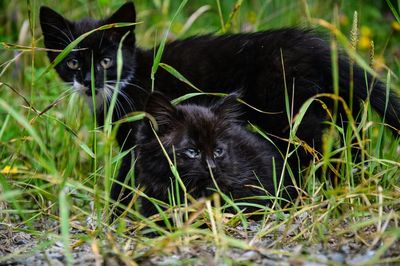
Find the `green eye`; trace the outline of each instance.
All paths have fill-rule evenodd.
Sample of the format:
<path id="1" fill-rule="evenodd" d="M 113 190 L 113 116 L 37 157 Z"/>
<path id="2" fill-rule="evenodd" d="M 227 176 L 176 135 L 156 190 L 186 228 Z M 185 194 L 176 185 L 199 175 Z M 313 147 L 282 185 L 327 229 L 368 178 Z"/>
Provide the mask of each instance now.
<path id="1" fill-rule="evenodd" d="M 107 57 L 102 58 L 100 61 L 100 65 L 103 67 L 101 68 L 107 69 L 111 67 L 112 65 L 112 59 Z"/>
<path id="2" fill-rule="evenodd" d="M 184 151 L 183 153 L 188 157 L 192 159 L 195 159 L 200 157 L 200 151 L 196 149 L 190 148 L 189 148 L 185 150 Z"/>
<path id="3" fill-rule="evenodd" d="M 78 60 L 76 59 L 71 59 L 67 61 L 67 65 L 70 69 L 75 70 L 79 69 L 80 65 Z"/>

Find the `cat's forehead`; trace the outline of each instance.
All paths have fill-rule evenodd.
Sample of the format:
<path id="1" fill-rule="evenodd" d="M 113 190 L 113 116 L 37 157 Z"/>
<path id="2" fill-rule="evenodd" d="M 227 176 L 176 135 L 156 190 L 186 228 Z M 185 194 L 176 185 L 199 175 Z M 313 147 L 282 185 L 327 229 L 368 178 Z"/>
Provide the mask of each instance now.
<path id="1" fill-rule="evenodd" d="M 82 49 L 86 49 L 96 51 L 102 46 L 108 46 L 112 44 L 109 40 L 108 36 L 105 30 L 99 30 L 93 32 L 87 36 L 78 44 L 78 48 Z M 98 28 L 103 25 L 102 21 L 98 20 L 94 20 L 89 18 L 87 18 L 80 21 L 74 23 L 72 31 L 73 31 L 74 39 L 76 39 L 80 36 L 86 33 Z"/>
<path id="2" fill-rule="evenodd" d="M 211 126 L 216 124 L 218 119 L 215 113 L 213 112 L 208 108 L 202 106 L 194 105 L 182 105 L 177 108 L 182 114 L 182 116 L 186 124 L 191 127 L 195 127 L 200 126 L 198 127 L 206 126 L 211 127 Z"/>
<path id="3" fill-rule="evenodd" d="M 74 35 L 79 36 L 85 33 L 95 29 L 101 26 L 101 22 L 102 21 L 89 18 L 86 18 L 82 19 L 73 23 L 73 25 Z"/>
<path id="4" fill-rule="evenodd" d="M 105 31 L 100 31 L 98 32 L 92 33 L 92 34 L 88 36 L 79 43 L 77 47 L 79 49 L 79 53 L 82 55 L 91 55 L 92 53 L 96 56 L 98 54 L 104 54 L 104 53 L 108 54 L 114 51 L 116 45 L 114 42 L 110 41 Z"/>
<path id="5" fill-rule="evenodd" d="M 181 110 L 183 114 L 183 123 L 185 127 L 187 134 L 191 137 L 200 141 L 208 140 L 212 142 L 216 140 L 228 127 L 225 121 L 221 121 L 218 115 L 213 112 L 210 108 L 199 106 L 182 106 Z"/>

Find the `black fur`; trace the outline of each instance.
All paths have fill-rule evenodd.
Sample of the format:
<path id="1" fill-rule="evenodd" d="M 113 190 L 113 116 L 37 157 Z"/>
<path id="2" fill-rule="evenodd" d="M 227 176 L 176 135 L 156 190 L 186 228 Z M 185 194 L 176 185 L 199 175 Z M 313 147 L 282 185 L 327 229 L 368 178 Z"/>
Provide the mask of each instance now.
<path id="1" fill-rule="evenodd" d="M 251 105 L 265 111 L 277 114 L 264 114 L 249 108 L 245 112 L 244 118 L 259 126 L 269 133 L 277 136 L 276 143 L 283 148 L 288 144 L 278 139 L 288 138 L 290 129 L 285 101 L 285 88 L 290 100 L 293 114 L 297 113 L 304 102 L 318 93 L 333 93 L 330 45 L 310 31 L 293 28 L 287 28 L 253 33 L 236 34 L 219 36 L 205 35 L 172 42 L 166 45 L 161 61 L 173 67 L 199 88 L 208 92 L 230 92 L 238 90 L 243 91 L 243 99 Z M 151 87 L 150 75 L 153 58 L 153 50 L 144 50 L 136 47 L 134 34 L 130 34 L 123 45 L 123 75 L 122 92 L 119 98 L 120 106 L 114 113 L 113 119 L 117 120 L 127 113 L 143 109 Z M 94 33 L 83 41 L 78 47 L 87 49 L 70 53 L 68 57 L 82 60 L 82 70 L 72 71 L 66 67 L 66 59 L 57 65 L 56 69 L 62 79 L 70 83 L 74 78 L 83 84 L 88 76 L 92 53 L 95 64 L 105 55 L 115 59 L 117 46 L 124 33 L 133 31 L 133 26 Z M 69 39 L 74 39 L 83 33 L 109 22 L 109 19 L 102 20 L 86 19 L 75 22 L 68 21 L 47 7 L 41 7 L 40 18 L 46 47 L 52 49 L 62 49 L 69 43 Z M 370 100 L 371 106 L 382 116 L 385 112 L 386 91 L 384 83 L 374 81 L 369 74 L 366 79 L 363 70 L 355 65 L 353 72 L 354 81 L 353 114 L 357 116 L 361 101 Z M 297 132 L 297 137 L 318 151 L 321 151 L 321 137 L 327 112 L 317 103 L 311 105 Z M 155 89 L 162 92 L 170 99 L 192 92 L 191 88 L 160 68 L 156 74 Z M 339 56 L 339 95 L 349 102 L 350 71 L 349 62 L 345 56 Z M 395 129 L 400 130 L 400 100 L 391 92 L 384 120 Z M 130 149 L 136 142 L 134 134 L 136 130 L 134 124 L 123 124 L 118 131 L 117 139 L 123 150 Z M 112 22 L 135 22 L 135 11 L 133 3 L 129 2 L 121 7 L 112 17 Z M 122 182 L 130 168 L 131 157 L 126 156 L 122 165 L 118 179 Z M 103 74 L 103 70 L 95 72 L 97 91 L 102 92 Z M 308 165 L 310 158 L 309 153 L 298 151 L 302 166 Z M 115 80 L 115 65 L 107 71 L 107 80 Z M 116 199 L 120 193 L 121 187 L 114 184 L 111 197 Z M 102 107 L 95 107 L 98 114 L 98 121 L 102 125 L 103 115 Z M 54 59 L 56 52 L 48 52 L 50 60 Z M 346 114 L 340 109 L 340 117 L 346 120 Z M 332 108 L 332 101 L 326 100 L 328 107 Z M 91 94 L 86 87 L 85 94 Z"/>
<path id="2" fill-rule="evenodd" d="M 176 162 L 177 169 L 188 193 L 195 198 L 211 195 L 216 188 L 213 182 L 210 171 L 211 170 L 219 189 L 225 194 L 235 199 L 248 198 L 247 202 L 257 203 L 262 206 L 267 205 L 270 201 L 266 199 L 267 195 L 276 195 L 275 187 L 279 187 L 283 168 L 283 159 L 273 146 L 247 130 L 241 125 L 239 117 L 239 105 L 235 95 L 228 96 L 213 104 L 208 107 L 192 104 L 184 104 L 173 107 L 166 98 L 159 94 L 153 94 L 150 98 L 145 110 L 156 119 L 158 127 L 157 134 L 170 159 Z M 137 131 L 137 159 L 135 164 L 137 184 L 144 189 L 145 195 L 168 203 L 169 199 L 168 193 L 176 195 L 170 188 L 175 186 L 175 178 L 171 171 L 170 166 L 149 123 L 144 121 Z M 146 216 L 150 216 L 158 212 L 151 201 L 143 200 L 141 212 Z M 293 187 L 288 187 L 290 178 L 284 178 L 280 188 L 284 191 L 283 195 L 286 199 L 290 194 L 294 195 Z M 245 211 L 253 211 L 257 208 L 247 207 Z M 274 170 L 276 183 L 274 184 Z M 179 195 L 183 196 L 182 190 Z"/>

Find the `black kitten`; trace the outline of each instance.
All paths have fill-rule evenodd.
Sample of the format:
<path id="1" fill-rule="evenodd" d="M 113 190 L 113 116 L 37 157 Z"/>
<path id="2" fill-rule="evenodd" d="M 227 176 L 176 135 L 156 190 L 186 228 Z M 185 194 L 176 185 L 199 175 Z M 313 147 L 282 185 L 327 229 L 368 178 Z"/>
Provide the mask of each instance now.
<path id="1" fill-rule="evenodd" d="M 209 195 L 219 188 L 221 192 L 234 199 L 249 198 L 247 202 L 257 203 L 264 206 L 270 202 L 266 198 L 276 193 L 275 188 L 281 185 L 281 189 L 289 184 L 288 178 L 281 179 L 287 182 L 280 184 L 283 165 L 282 157 L 273 146 L 252 133 L 246 130 L 239 120 L 239 106 L 234 95 L 225 97 L 209 107 L 193 104 L 184 104 L 173 106 L 166 98 L 159 94 L 155 94 L 150 97 L 145 110 L 154 117 L 158 126 L 157 134 L 170 159 L 176 162 L 177 169 L 188 193 L 195 198 Z M 137 134 L 137 160 L 135 165 L 136 180 L 139 186 L 144 187 L 144 191 L 148 196 L 168 203 L 170 193 L 174 194 L 171 188 L 175 186 L 175 178 L 171 171 L 167 158 L 163 152 L 149 122 L 145 121 L 139 128 Z M 146 200 L 142 201 L 142 213 L 147 216 L 157 213 L 156 209 L 151 201 Z M 287 198 L 287 192 L 294 189 L 288 187 L 284 194 Z M 252 212 L 255 208 L 246 208 Z M 183 194 L 181 190 L 179 195 Z"/>
<path id="2" fill-rule="evenodd" d="M 120 81 L 120 86 L 125 88 L 127 84 L 134 76 L 134 67 L 133 60 L 135 52 L 135 37 L 132 32 L 135 26 L 123 28 L 115 28 L 108 30 L 98 31 L 89 36 L 76 46 L 73 51 L 66 56 L 61 63 L 57 64 L 55 68 L 61 78 L 66 82 L 72 83 L 74 89 L 79 93 L 83 95 L 85 99 L 89 104 L 93 104 L 92 95 L 91 70 L 93 66 L 95 80 L 94 83 L 94 90 L 96 97 L 96 105 L 95 109 L 99 114 L 102 110 L 104 101 L 109 101 L 117 81 L 117 52 L 121 38 L 128 32 L 131 32 L 124 40 L 122 51 L 124 58 L 128 59 L 123 66 Z M 54 11 L 46 7 L 42 7 L 40 13 L 40 18 L 44 39 L 45 46 L 54 50 L 62 50 L 72 41 L 89 30 L 104 25 L 121 22 L 128 22 L 135 21 L 135 14 L 132 4 L 129 9 L 126 7 L 117 11 L 114 15 L 107 19 L 99 21 L 88 19 L 84 19 L 77 23 L 70 22 Z M 132 99 L 124 98 L 126 102 L 124 106 L 118 106 L 124 110 L 115 109 L 117 110 L 122 112 L 116 115 L 118 117 L 133 109 Z M 48 57 L 52 62 L 59 53 L 55 51 L 48 51 Z M 103 123 L 103 117 L 99 115 L 100 123 Z M 124 97 L 124 90 L 119 93 Z"/>
<path id="3" fill-rule="evenodd" d="M 328 43 L 306 30 L 289 28 L 261 32 L 216 36 L 208 35 L 195 37 L 170 43 L 166 45 L 161 61 L 176 69 L 196 86 L 204 91 L 229 93 L 238 90 L 244 90 L 243 100 L 254 107 L 276 114 L 264 114 L 249 108 L 245 110 L 245 119 L 259 126 L 269 133 L 277 137 L 275 143 L 284 149 L 287 145 L 285 141 L 289 136 L 292 121 L 288 120 L 286 96 L 289 100 L 290 112 L 295 115 L 306 100 L 320 93 L 333 93 L 331 53 Z M 57 65 L 56 69 L 63 80 L 74 83 L 79 90 L 90 96 L 90 69 L 93 61 L 97 96 L 97 119 L 101 126 L 104 119 L 102 97 L 107 105 L 107 96 L 113 88 L 116 78 L 116 58 L 117 48 L 124 33 L 129 33 L 123 44 L 123 69 L 120 95 L 118 99 L 120 108 L 115 109 L 113 119 L 117 120 L 133 110 L 142 110 L 151 89 L 150 73 L 153 61 L 153 50 L 143 50 L 135 47 L 134 26 L 122 28 L 115 28 L 94 33 L 82 41 L 76 51 L 71 52 L 67 58 Z M 385 85 L 380 82 L 373 82 L 373 78 L 356 65 L 350 74 L 350 63 L 345 56 L 340 56 L 338 61 L 339 71 L 339 95 L 347 102 L 353 99 L 353 116 L 357 116 L 361 102 L 369 100 L 372 107 L 381 115 L 385 115 L 385 122 L 400 130 L 400 101 L 392 92 L 387 98 Z M 90 18 L 75 22 L 71 22 L 47 7 L 41 7 L 40 18 L 46 48 L 55 49 L 63 49 L 72 41 L 83 33 L 105 24 L 116 22 L 135 22 L 135 10 L 133 2 L 127 2 L 109 18 L 104 20 L 95 20 Z M 327 115 L 320 103 L 315 102 L 308 109 L 296 134 L 299 139 L 317 151 L 321 151 L 321 136 Z M 163 92 L 170 100 L 193 91 L 190 87 L 160 68 L 156 74 L 155 89 Z M 117 135 L 118 142 L 122 149 L 129 149 L 135 145 L 135 124 L 122 124 Z M 132 156 L 124 156 L 118 179 L 122 183 L 131 168 Z M 304 150 L 298 148 L 297 152 L 301 165 L 308 165 L 311 156 Z M 117 200 L 121 187 L 114 184 L 111 197 Z M 339 117 L 346 120 L 347 114 L 339 107 Z M 350 95 L 350 76 L 354 85 L 354 95 Z M 331 100 L 322 99 L 330 109 L 333 105 Z M 49 57 L 52 61 L 58 53 L 49 51 Z M 297 166 L 297 162 L 291 165 L 292 169 Z M 389 99 L 386 110 L 385 99 Z"/>

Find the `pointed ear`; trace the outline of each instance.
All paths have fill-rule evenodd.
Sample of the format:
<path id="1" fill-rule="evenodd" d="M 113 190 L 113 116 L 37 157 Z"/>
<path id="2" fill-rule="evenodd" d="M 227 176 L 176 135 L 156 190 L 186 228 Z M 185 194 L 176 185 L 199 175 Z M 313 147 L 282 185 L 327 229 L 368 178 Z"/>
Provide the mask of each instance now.
<path id="1" fill-rule="evenodd" d="M 211 108 L 212 111 L 223 119 L 227 121 L 233 122 L 237 122 L 242 114 L 240 103 L 237 101 L 240 96 L 238 93 L 233 93 L 222 98 L 214 104 Z"/>
<path id="2" fill-rule="evenodd" d="M 51 49 L 58 49 L 63 50 L 70 42 L 74 40 L 74 38 L 71 33 L 72 23 L 70 22 L 61 15 L 56 12 L 50 8 L 43 5 L 40 9 L 40 23 L 43 35 L 44 35 L 44 43 L 46 48 Z"/>
<path id="3" fill-rule="evenodd" d="M 120 23 L 135 23 L 136 21 L 136 14 L 135 7 L 133 2 L 128 2 L 123 5 L 113 14 L 108 18 L 104 20 L 103 24 L 105 25 L 109 24 Z M 113 28 L 108 31 L 111 31 L 114 35 L 118 35 L 119 39 L 123 36 L 128 32 L 133 32 L 134 28 L 135 30 L 135 25 L 132 25 L 132 26 Z M 127 39 L 133 39 L 129 36 L 127 36 Z"/>
<path id="4" fill-rule="evenodd" d="M 177 117 L 177 111 L 176 107 L 172 105 L 168 99 L 162 94 L 158 92 L 153 92 L 149 97 L 145 109 L 145 111 L 154 117 L 158 125 L 158 126 L 162 126 L 169 125 L 171 122 L 176 121 Z"/>

